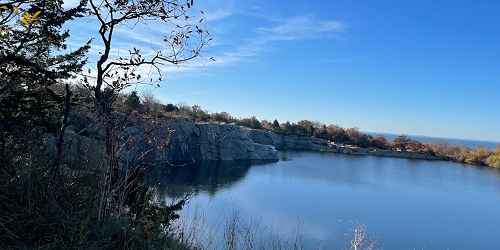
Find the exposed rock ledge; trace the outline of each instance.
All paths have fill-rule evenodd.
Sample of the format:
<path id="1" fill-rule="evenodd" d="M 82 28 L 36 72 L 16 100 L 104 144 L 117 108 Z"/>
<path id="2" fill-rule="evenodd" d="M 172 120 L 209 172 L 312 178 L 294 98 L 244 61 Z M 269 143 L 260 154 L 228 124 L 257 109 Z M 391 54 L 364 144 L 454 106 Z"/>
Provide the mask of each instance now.
<path id="1" fill-rule="evenodd" d="M 325 140 L 317 138 L 291 135 L 282 135 L 271 132 L 271 131 L 252 129 L 229 124 L 203 123 L 194 123 L 190 121 L 182 120 L 175 120 L 169 123 L 168 127 L 173 129 L 172 140 L 168 151 L 168 160 L 178 162 L 184 162 L 196 160 L 278 160 L 278 154 L 277 150 L 302 150 L 326 152 L 360 155 L 367 155 L 413 159 L 434 160 L 443 160 L 440 158 L 432 155 L 413 152 L 401 152 L 389 150 L 379 150 L 351 147 L 341 147 L 330 144 Z"/>
<path id="2" fill-rule="evenodd" d="M 249 129 L 242 127 L 229 124 L 203 123 L 195 123 L 185 120 L 175 120 L 168 123 L 168 128 L 172 130 L 169 148 L 165 151 L 167 159 L 172 162 L 188 162 L 196 160 L 261 160 L 278 161 L 278 151 L 273 145 L 260 143 L 253 140 L 249 135 Z"/>
<path id="3" fill-rule="evenodd" d="M 269 131 L 252 129 L 230 124 L 204 123 L 195 123 L 186 119 L 174 119 L 157 126 L 138 121 L 131 122 L 122 135 L 121 147 L 119 153 L 122 159 L 128 162 L 149 160 L 174 164 L 187 164 L 199 161 L 233 161 L 237 160 L 260 161 L 275 161 L 279 160 L 278 150 L 306 150 L 361 155 L 368 155 L 414 159 L 441 160 L 434 156 L 424 154 L 408 152 L 400 152 L 385 150 L 372 150 L 361 148 L 353 148 L 339 147 L 329 144 L 326 140 L 315 138 L 290 135 L 280 135 Z M 72 141 L 71 147 L 65 150 L 71 150 L 82 144 L 89 144 L 93 139 L 75 134 L 74 132 L 68 131 L 66 141 Z M 94 151 L 92 155 L 80 154 L 84 158 L 93 159 L 96 154 Z M 170 138 L 170 142 L 166 144 L 166 138 Z M 100 145 L 96 141 L 92 144 Z M 79 155 L 77 152 L 70 155 Z M 131 141 L 134 146 L 129 146 Z M 149 130 L 145 127 L 154 128 Z M 98 150 L 102 155 L 102 150 Z M 147 159 L 143 156 L 147 155 Z M 93 146 L 91 148 L 98 148 Z"/>
<path id="4" fill-rule="evenodd" d="M 157 162 L 164 162 L 180 164 L 198 161 L 225 160 L 276 161 L 279 159 L 278 154 L 278 150 L 310 150 L 319 151 L 326 150 L 328 146 L 327 142 L 321 139 L 295 136 L 290 136 L 278 135 L 269 131 L 252 129 L 230 124 L 206 123 L 195 123 L 189 120 L 183 119 L 175 119 L 169 121 L 162 125 L 154 131 L 154 138 L 168 137 L 164 135 L 170 134 L 170 142 L 168 147 L 164 148 L 159 147 L 153 143 L 146 143 L 143 126 L 136 123 L 126 129 L 123 138 L 132 138 L 136 145 L 129 150 L 124 150 L 126 156 L 130 156 L 130 160 L 134 160 L 142 152 L 150 152 L 151 157 Z"/>

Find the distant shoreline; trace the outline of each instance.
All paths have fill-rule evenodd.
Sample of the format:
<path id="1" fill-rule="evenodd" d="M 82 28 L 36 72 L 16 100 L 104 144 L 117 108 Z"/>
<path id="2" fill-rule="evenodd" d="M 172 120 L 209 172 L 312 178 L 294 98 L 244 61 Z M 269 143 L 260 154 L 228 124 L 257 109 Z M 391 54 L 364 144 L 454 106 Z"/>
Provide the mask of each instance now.
<path id="1" fill-rule="evenodd" d="M 454 146 L 466 146 L 470 148 L 475 148 L 481 146 L 490 149 L 495 149 L 500 143 L 500 142 L 484 140 L 468 139 L 455 138 L 437 137 L 421 135 L 406 135 L 410 138 L 424 143 L 447 143 Z M 391 141 L 399 136 L 399 134 L 390 133 L 382 132 L 377 132 L 365 131 L 363 132 L 373 136 L 383 136 Z"/>
<path id="2" fill-rule="evenodd" d="M 364 148 L 348 146 L 341 146 L 343 147 L 338 147 L 330 149 L 324 152 L 341 154 L 356 155 L 364 156 L 387 157 L 392 158 L 411 159 L 420 160 L 441 161 L 450 161 L 450 159 L 446 157 L 442 157 L 424 153 L 414 152 L 401 151 L 387 150 L 376 149 Z"/>

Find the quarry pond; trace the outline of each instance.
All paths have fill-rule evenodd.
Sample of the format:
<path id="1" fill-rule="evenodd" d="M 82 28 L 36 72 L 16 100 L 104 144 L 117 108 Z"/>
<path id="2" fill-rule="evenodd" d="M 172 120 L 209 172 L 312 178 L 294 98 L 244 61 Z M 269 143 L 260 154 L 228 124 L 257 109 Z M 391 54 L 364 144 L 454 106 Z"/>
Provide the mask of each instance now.
<path id="1" fill-rule="evenodd" d="M 287 239 L 300 238 L 306 249 L 347 249 L 353 236 L 352 230 L 362 224 L 379 249 L 496 249 L 500 244 L 500 171 L 495 169 L 475 167 L 450 162 L 417 160 L 324 153 L 299 152 L 280 152 L 281 161 L 264 164 L 251 164 L 243 162 L 208 162 L 193 166 L 178 168 L 164 168 L 150 177 L 158 184 L 166 200 L 190 194 L 189 202 L 182 211 L 182 218 L 187 221 L 197 220 L 204 233 L 212 233 L 219 240 L 225 232 L 228 219 L 237 215 L 241 224 L 256 226 L 253 233 L 255 240 L 271 236 Z"/>

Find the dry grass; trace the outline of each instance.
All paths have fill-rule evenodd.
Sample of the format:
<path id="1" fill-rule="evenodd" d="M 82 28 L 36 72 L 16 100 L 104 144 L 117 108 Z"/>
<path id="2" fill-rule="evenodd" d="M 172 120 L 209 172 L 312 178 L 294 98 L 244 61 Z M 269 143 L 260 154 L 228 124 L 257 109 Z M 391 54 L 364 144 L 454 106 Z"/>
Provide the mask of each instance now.
<path id="1" fill-rule="evenodd" d="M 195 208 L 193 212 L 188 215 L 184 214 L 175 224 L 175 239 L 185 245 L 192 249 L 209 250 L 285 250 L 326 249 L 332 249 L 319 244 L 311 246 L 305 244 L 302 226 L 299 222 L 292 235 L 277 234 L 280 230 L 267 226 L 260 220 L 243 217 L 239 211 L 234 210 L 227 214 L 220 222 L 215 225 L 208 223 L 207 215 L 200 208 Z M 374 250 L 378 249 L 377 242 L 372 240 L 365 225 L 356 225 L 349 234 L 351 239 L 343 243 L 346 247 L 342 249 L 357 250 Z"/>

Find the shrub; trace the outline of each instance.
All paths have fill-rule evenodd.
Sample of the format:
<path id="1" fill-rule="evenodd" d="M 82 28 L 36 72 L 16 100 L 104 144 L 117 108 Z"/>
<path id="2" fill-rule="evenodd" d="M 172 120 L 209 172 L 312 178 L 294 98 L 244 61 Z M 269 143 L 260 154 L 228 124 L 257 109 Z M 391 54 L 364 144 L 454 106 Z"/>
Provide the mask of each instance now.
<path id="1" fill-rule="evenodd" d="M 161 113 L 162 107 L 162 106 L 159 100 L 150 92 L 146 92 L 142 93 L 142 102 L 147 112 L 151 113 L 152 115 L 157 116 Z"/>
<path id="2" fill-rule="evenodd" d="M 179 111 L 179 108 L 176 106 L 170 103 L 168 104 L 164 106 L 163 105 L 163 110 L 166 112 L 175 112 Z"/>
<path id="3" fill-rule="evenodd" d="M 238 121 L 237 122 L 238 125 L 248 127 L 254 129 L 262 129 L 262 125 L 259 120 L 255 117 L 250 117 L 252 118 L 244 118 Z"/>
<path id="4" fill-rule="evenodd" d="M 125 101 L 125 104 L 128 110 L 129 111 L 138 110 L 141 104 L 139 96 L 138 96 L 136 91 L 132 91 Z"/>
<path id="5" fill-rule="evenodd" d="M 486 163 L 488 166 L 496 168 L 500 168 L 500 148 L 496 148 L 498 149 L 487 158 Z"/>

